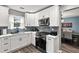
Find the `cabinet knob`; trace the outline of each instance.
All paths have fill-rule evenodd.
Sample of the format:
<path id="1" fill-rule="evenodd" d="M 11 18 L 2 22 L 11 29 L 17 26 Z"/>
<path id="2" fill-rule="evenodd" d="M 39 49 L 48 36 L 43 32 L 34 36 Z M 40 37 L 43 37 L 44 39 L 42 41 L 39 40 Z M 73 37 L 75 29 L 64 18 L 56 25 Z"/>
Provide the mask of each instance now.
<path id="1" fill-rule="evenodd" d="M 22 41 L 22 38 L 20 38 L 19 41 Z"/>

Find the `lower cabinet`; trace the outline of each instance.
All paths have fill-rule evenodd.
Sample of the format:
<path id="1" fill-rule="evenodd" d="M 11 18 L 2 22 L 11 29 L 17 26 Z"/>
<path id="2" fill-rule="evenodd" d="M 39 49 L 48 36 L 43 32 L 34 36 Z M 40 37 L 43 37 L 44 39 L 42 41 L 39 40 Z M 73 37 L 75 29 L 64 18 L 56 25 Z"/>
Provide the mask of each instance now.
<path id="1" fill-rule="evenodd" d="M 15 35 L 9 36 L 4 37 L 0 38 L 0 52 L 4 53 L 16 50 L 17 49 L 21 48 L 25 46 L 27 46 L 31 44 L 35 45 L 35 33 L 31 32 L 27 32 L 27 33 Z"/>
<path id="2" fill-rule="evenodd" d="M 25 35 L 21 35 L 18 39 L 18 41 L 19 47 L 23 47 L 27 45 L 28 45 L 27 42 L 27 36 Z"/>
<path id="3" fill-rule="evenodd" d="M 36 40 L 35 42 L 36 32 L 33 32 L 31 36 L 32 40 L 31 38 L 32 42 L 32 43 L 35 47 L 37 45 L 35 44 Z"/>
<path id="4" fill-rule="evenodd" d="M 28 33 L 28 35 L 27 40 L 28 38 L 27 42 L 29 46 L 31 43 L 31 38 L 32 40 L 31 35 L 31 33 Z"/>
<path id="5" fill-rule="evenodd" d="M 10 50 L 10 38 L 9 37 L 6 37 L 2 38 L 1 50 L 1 52 L 6 53 L 4 52 L 9 52 Z"/>
<path id="6" fill-rule="evenodd" d="M 2 51 L 3 53 L 11 51 L 10 50 L 10 44 L 6 43 L 2 45 Z"/>
<path id="7" fill-rule="evenodd" d="M 31 44 L 31 37 L 30 39 L 31 35 L 30 33 L 25 33 L 27 34 L 19 35 L 18 35 L 11 37 L 11 50 L 16 50 L 14 49 L 22 48 L 23 47 Z"/>
<path id="8" fill-rule="evenodd" d="M 26 38 L 25 39 L 24 35 L 21 35 L 17 36 L 11 37 L 11 50 L 14 50 L 22 47 L 26 45 L 27 45 Z"/>
<path id="9" fill-rule="evenodd" d="M 26 35 L 23 35 L 23 45 L 28 45 L 32 43 L 29 43 L 29 41 L 28 34 L 24 34 Z"/>
<path id="10" fill-rule="evenodd" d="M 18 38 L 14 36 L 10 38 L 11 40 L 11 50 L 16 50 L 14 49 L 18 48 L 18 44 L 19 46 L 18 42 Z"/>

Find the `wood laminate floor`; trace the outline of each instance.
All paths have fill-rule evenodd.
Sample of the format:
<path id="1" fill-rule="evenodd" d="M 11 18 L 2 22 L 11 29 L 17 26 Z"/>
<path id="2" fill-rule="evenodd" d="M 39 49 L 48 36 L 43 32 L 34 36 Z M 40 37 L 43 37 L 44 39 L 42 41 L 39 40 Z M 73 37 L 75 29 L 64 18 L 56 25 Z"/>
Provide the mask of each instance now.
<path id="1" fill-rule="evenodd" d="M 43 53 L 37 49 L 32 45 L 29 45 L 29 46 L 19 49 L 12 53 Z M 62 44 L 62 53 L 79 53 L 79 48 L 77 48 L 71 45 L 67 44 Z"/>
<path id="2" fill-rule="evenodd" d="M 79 53 L 79 47 L 75 47 L 71 45 L 67 44 L 62 44 L 62 49 L 63 53 Z"/>
<path id="3" fill-rule="evenodd" d="M 37 49 L 32 45 L 29 45 L 29 46 L 19 49 L 12 53 L 43 53 Z"/>

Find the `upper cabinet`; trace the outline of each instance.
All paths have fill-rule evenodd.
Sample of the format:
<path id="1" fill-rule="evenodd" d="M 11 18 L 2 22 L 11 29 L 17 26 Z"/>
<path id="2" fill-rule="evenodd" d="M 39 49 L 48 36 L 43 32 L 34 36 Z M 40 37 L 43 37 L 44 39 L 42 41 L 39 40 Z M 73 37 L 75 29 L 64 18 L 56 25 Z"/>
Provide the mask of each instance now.
<path id="1" fill-rule="evenodd" d="M 59 26 L 59 23 L 60 18 L 59 14 L 60 16 L 59 11 L 59 6 L 54 6 L 50 7 L 50 26 Z"/>
<path id="2" fill-rule="evenodd" d="M 44 18 L 45 18 L 49 17 L 50 19 L 50 26 L 59 26 L 59 6 L 54 6 L 50 7 L 46 9 L 39 12 L 39 19 Z"/>
<path id="3" fill-rule="evenodd" d="M 8 12 L 9 8 L 1 6 L 0 7 L 0 26 L 8 26 L 9 22 L 8 18 L 9 16 Z"/>
<path id="4" fill-rule="evenodd" d="M 44 18 L 49 17 L 50 17 L 50 8 L 48 8 L 39 12 L 39 19 L 43 18 L 44 16 Z"/>
<path id="5" fill-rule="evenodd" d="M 60 18 L 59 14 L 60 16 L 59 11 L 59 6 L 55 5 L 57 6 L 52 6 L 39 12 L 33 14 L 25 13 L 25 26 L 39 26 L 38 20 L 40 19 L 49 17 L 50 19 L 50 26 L 59 26 L 59 20 L 60 20 L 59 16 Z"/>
<path id="6" fill-rule="evenodd" d="M 39 16 L 38 18 L 38 13 L 33 14 L 25 13 L 25 26 L 38 26 L 38 20 Z"/>

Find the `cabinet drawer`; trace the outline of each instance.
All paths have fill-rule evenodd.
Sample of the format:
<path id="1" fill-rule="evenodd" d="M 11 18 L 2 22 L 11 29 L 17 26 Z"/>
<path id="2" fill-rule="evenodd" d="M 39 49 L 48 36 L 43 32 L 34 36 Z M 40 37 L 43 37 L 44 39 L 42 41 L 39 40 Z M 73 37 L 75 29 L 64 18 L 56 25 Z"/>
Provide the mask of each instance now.
<path id="1" fill-rule="evenodd" d="M 10 45 L 10 43 L 6 42 L 7 43 L 2 43 L 2 46 Z"/>
<path id="2" fill-rule="evenodd" d="M 2 49 L 2 51 L 0 52 L 4 53 L 9 52 L 9 48 L 5 48 L 7 49 Z"/>
<path id="3" fill-rule="evenodd" d="M 2 52 L 6 52 L 10 50 L 10 44 L 6 44 L 8 45 L 2 45 Z"/>
<path id="4" fill-rule="evenodd" d="M 2 40 L 2 44 L 6 43 L 10 43 L 10 39 L 8 38 L 3 38 Z"/>

